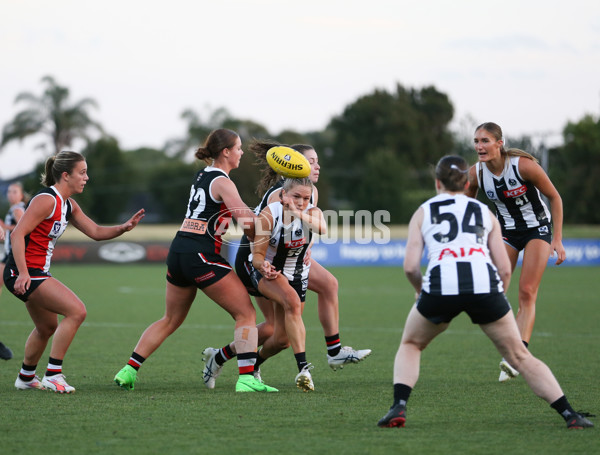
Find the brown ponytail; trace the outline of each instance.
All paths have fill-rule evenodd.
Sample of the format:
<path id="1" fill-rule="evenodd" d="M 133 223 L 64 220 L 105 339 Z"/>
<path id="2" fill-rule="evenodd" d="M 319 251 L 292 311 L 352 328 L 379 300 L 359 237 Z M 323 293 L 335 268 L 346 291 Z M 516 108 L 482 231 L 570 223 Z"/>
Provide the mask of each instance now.
<path id="1" fill-rule="evenodd" d="M 222 128 L 212 131 L 207 138 L 203 146 L 198 148 L 195 154 L 196 158 L 205 162 L 209 165 L 216 159 L 217 159 L 223 150 L 227 148 L 232 148 L 235 144 L 239 136 L 236 132 L 231 130 Z"/>
<path id="2" fill-rule="evenodd" d="M 435 168 L 435 178 L 440 180 L 446 190 L 454 192 L 460 192 L 464 191 L 466 183 L 468 179 L 468 165 L 464 157 L 448 155 L 440 159 Z"/>
<path id="3" fill-rule="evenodd" d="M 539 164 L 539 160 L 535 157 L 529 153 L 520 149 L 514 148 L 510 148 L 506 150 L 503 149 L 504 153 L 508 156 L 518 156 L 530 159 Z"/>
<path id="4" fill-rule="evenodd" d="M 50 157 L 46 160 L 45 167 L 45 171 L 41 176 L 41 181 L 42 185 L 49 187 L 59 182 L 63 172 L 67 172 L 67 174 L 71 174 L 76 164 L 81 161 L 85 161 L 85 158 L 79 153 L 71 151 L 62 151 L 57 154 Z"/>
<path id="5" fill-rule="evenodd" d="M 276 146 L 288 146 L 271 140 L 263 140 L 253 139 L 248 148 L 255 156 L 257 161 L 256 163 L 261 169 L 261 178 L 257 188 L 257 194 L 261 196 L 282 177 L 274 171 L 269 165 L 266 160 L 266 155 L 269 149 Z"/>

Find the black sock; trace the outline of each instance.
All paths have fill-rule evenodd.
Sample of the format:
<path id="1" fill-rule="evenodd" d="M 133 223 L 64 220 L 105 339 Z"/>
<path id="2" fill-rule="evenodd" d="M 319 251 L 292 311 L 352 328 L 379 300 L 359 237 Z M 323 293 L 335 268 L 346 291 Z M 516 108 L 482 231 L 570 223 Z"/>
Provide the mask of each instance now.
<path id="1" fill-rule="evenodd" d="M 522 341 L 526 348 L 528 348 L 529 344 L 527 341 L 522 340 Z"/>
<path id="2" fill-rule="evenodd" d="M 259 350 L 257 354 L 257 357 L 254 370 L 257 371 L 261 368 L 259 367 L 268 359 L 263 358 L 261 355 L 261 351 Z"/>
<path id="3" fill-rule="evenodd" d="M 219 351 L 215 356 L 215 360 L 217 364 L 222 366 L 225 362 L 231 359 L 237 355 L 233 353 L 233 352 L 230 346 L 231 345 L 227 345 L 222 348 Z"/>
<path id="4" fill-rule="evenodd" d="M 133 352 L 128 362 L 128 364 L 132 367 L 137 371 L 138 371 L 142 364 L 146 359 L 140 355 L 135 352 Z"/>
<path id="5" fill-rule="evenodd" d="M 228 358 L 229 359 L 230 359 L 236 356 L 236 355 L 231 348 L 230 345 L 226 345 L 223 349 L 223 350 Z"/>
<path id="6" fill-rule="evenodd" d="M 555 410 L 566 420 L 575 412 L 568 401 L 564 395 L 550 405 Z"/>
<path id="7" fill-rule="evenodd" d="M 301 353 L 294 354 L 297 364 L 299 372 L 308 364 L 306 360 L 306 353 L 304 352 L 299 352 Z"/>
<path id="8" fill-rule="evenodd" d="M 402 400 L 405 406 L 408 400 L 412 390 L 412 388 L 404 384 L 396 383 L 394 386 L 394 405 L 399 404 Z"/>
<path id="9" fill-rule="evenodd" d="M 341 348 L 341 343 L 339 333 L 336 334 L 331 336 L 325 336 L 325 339 L 327 347 L 327 353 L 330 357 L 334 357 L 335 356 L 340 352 Z"/>

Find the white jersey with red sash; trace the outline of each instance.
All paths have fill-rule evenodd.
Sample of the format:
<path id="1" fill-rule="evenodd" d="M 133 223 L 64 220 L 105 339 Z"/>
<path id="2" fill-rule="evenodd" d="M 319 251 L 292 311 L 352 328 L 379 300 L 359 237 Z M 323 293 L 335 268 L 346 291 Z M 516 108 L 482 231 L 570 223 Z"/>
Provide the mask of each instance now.
<path id="1" fill-rule="evenodd" d="M 57 191 L 54 186 L 44 189 L 37 193 L 32 200 L 36 198 L 46 198 L 50 197 L 54 199 L 54 204 L 51 214 L 39 224 L 34 229 L 25 239 L 25 254 L 27 267 L 41 269 L 45 272 L 49 271 L 52 254 L 57 240 L 63 233 L 67 226 L 72 210 L 72 206 L 69 200 L 64 200 L 58 191 Z"/>

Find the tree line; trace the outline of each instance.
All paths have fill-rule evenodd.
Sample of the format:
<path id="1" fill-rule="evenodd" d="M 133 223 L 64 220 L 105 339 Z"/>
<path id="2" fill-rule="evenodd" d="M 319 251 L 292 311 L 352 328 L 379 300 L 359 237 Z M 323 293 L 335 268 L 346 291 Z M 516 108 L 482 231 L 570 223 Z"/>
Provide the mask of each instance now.
<path id="1" fill-rule="evenodd" d="M 237 131 L 246 145 L 253 139 L 271 139 L 284 144 L 305 143 L 313 145 L 319 154 L 322 170 L 319 183 L 320 205 L 323 209 L 342 210 L 389 210 L 392 223 L 406 223 L 418 205 L 433 194 L 432 168 L 442 155 L 451 153 L 464 156 L 471 164 L 476 160 L 471 136 L 451 131 L 454 109 L 449 97 L 432 86 L 417 89 L 404 87 L 398 83 L 393 91 L 376 89 L 349 104 L 320 131 L 302 132 L 287 130 L 274 134 L 261 124 L 251 120 L 236 118 L 225 108 L 215 109 L 204 118 L 191 108 L 180 115 L 187 126 L 184 137 L 171 139 L 163 146 L 123 150 L 114 136 L 104 130 L 90 112 L 99 106 L 94 99 L 86 98 L 73 102 L 68 90 L 49 75 L 42 79 L 44 89 L 41 95 L 25 92 L 18 94 L 14 102 L 22 108 L 12 120 L 3 126 L 0 147 L 29 136 L 46 137 L 39 147 L 46 149 L 45 155 L 72 148 L 75 140 L 83 140 L 86 145 L 80 151 L 86 156 L 91 180 L 84 193 L 76 197 L 87 213 L 100 223 L 119 222 L 123 213 L 141 206 L 146 207 L 148 221 L 163 223 L 180 222 L 193 176 L 204 164 L 190 160 L 195 148 L 202 144 L 210 131 L 216 128 L 228 128 Z M 600 224 L 600 162 L 600 118 L 587 114 L 580 121 L 567 123 L 562 132 L 563 144 L 548 151 L 550 161 L 548 172 L 563 198 L 565 224 Z M 251 207 L 260 201 L 256 189 L 260 175 L 254 157 L 247 153 L 231 176 L 236 183 L 243 199 Z M 34 194 L 39 188 L 39 176 L 43 169 L 43 159 L 33 173 L 21 178 L 27 191 Z M 531 137 L 509 138 L 510 144 L 534 153 Z"/>

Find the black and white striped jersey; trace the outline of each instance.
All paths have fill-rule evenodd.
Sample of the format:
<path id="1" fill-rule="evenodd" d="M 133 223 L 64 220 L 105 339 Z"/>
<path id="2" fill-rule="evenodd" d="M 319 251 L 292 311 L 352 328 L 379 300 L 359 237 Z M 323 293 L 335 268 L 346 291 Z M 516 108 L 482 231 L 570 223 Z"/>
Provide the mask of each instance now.
<path id="1" fill-rule="evenodd" d="M 4 222 L 7 225 L 16 225 L 17 221 L 14 212 L 18 209 L 25 211 L 25 203 L 21 201 L 11 206 L 5 217 Z M 10 237 L 10 232 L 7 231 L 5 234 L 5 244 L 4 242 L 5 254 L 7 255 L 11 252 Z"/>
<path id="2" fill-rule="evenodd" d="M 518 170 L 519 156 L 509 156 L 505 161 L 505 168 L 500 176 L 496 176 L 489 171 L 484 163 L 476 162 L 476 170 L 479 188 L 483 190 L 486 195 L 495 205 L 497 215 L 503 230 L 521 230 L 538 227 L 551 221 L 550 212 L 543 201 L 537 188 L 529 182 L 524 181 Z"/>
<path id="3" fill-rule="evenodd" d="M 282 188 L 285 179 L 281 178 L 265 192 L 258 206 L 255 206 L 254 213 L 258 216 L 263 209 L 268 205 L 268 201 L 272 193 Z M 314 205 L 314 187 L 311 193 L 311 197 L 309 202 Z"/>
<path id="4" fill-rule="evenodd" d="M 258 216 L 263 209 L 269 204 L 268 202 L 269 198 L 274 191 L 281 189 L 283 185 L 284 179 L 280 179 L 265 192 L 262 198 L 260 203 L 254 209 L 254 213 Z"/>
<path id="5" fill-rule="evenodd" d="M 279 201 L 268 205 L 273 217 L 273 226 L 265 258 L 269 262 L 274 266 L 276 270 L 281 271 L 289 281 L 307 280 L 310 267 L 304 263 L 304 258 L 312 237 L 312 233 L 306 224 L 299 219 L 294 217 L 291 223 L 287 224 L 283 224 L 283 215 L 282 211 L 283 207 Z M 310 209 L 313 205 L 309 204 L 306 210 Z"/>
<path id="6" fill-rule="evenodd" d="M 422 290 L 432 295 L 451 295 L 497 293 L 503 292 L 503 286 L 496 269 L 490 257 L 488 246 L 488 237 L 493 225 L 491 213 L 485 204 L 461 194 L 452 195 L 443 193 L 430 199 L 420 206 L 425 210 L 421 230 L 428 253 L 428 267 L 422 283 Z"/>

